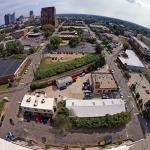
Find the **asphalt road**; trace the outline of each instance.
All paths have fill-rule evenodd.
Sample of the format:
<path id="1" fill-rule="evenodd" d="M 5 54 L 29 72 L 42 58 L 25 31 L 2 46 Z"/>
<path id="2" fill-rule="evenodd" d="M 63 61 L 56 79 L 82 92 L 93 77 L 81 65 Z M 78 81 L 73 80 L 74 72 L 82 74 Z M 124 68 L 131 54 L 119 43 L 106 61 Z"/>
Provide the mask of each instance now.
<path id="1" fill-rule="evenodd" d="M 135 140 L 139 140 L 143 138 L 145 133 L 146 133 L 148 129 L 147 128 L 144 118 L 141 117 L 138 110 L 134 99 L 131 93 L 127 84 L 127 82 L 124 78 L 120 70 L 115 62 L 116 59 L 122 48 L 122 44 L 121 46 L 117 48 L 116 52 L 115 52 L 112 54 L 110 54 L 106 53 L 106 61 L 109 66 L 112 71 L 113 69 L 113 74 L 116 81 L 120 88 L 120 91 L 124 98 L 123 98 L 127 105 L 127 111 L 131 112 L 132 116 L 132 120 L 126 127 L 126 136 Z"/>
<path id="2" fill-rule="evenodd" d="M 41 51 L 37 53 L 30 56 L 32 59 L 32 63 L 29 68 L 26 74 L 24 75 L 19 84 L 14 92 L 15 93 L 11 93 L 10 98 L 10 102 L 8 102 L 7 108 L 5 112 L 5 116 L 4 120 L 0 129 L 0 137 L 3 138 L 4 138 L 4 135 L 9 131 L 11 131 L 15 129 L 15 126 L 10 125 L 9 119 L 12 118 L 14 122 L 14 124 L 17 124 L 19 120 L 18 121 L 17 115 L 19 108 L 19 101 L 20 103 L 24 95 L 28 92 L 30 88 L 30 84 L 32 81 L 34 76 L 34 72 L 38 66 L 40 61 L 41 61 L 42 56 L 42 52 Z"/>

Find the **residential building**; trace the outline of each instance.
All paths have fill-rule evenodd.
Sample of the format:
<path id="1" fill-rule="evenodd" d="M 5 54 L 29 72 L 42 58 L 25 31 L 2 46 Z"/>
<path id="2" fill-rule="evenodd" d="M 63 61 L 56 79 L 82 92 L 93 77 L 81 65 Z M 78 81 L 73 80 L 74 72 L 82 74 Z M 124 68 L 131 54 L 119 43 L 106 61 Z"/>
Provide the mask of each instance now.
<path id="1" fill-rule="evenodd" d="M 90 24 L 90 28 L 94 31 L 95 31 L 103 33 L 110 33 L 110 29 L 106 27 L 99 24 Z"/>
<path id="2" fill-rule="evenodd" d="M 143 34 L 139 34 L 138 33 L 137 38 L 140 40 L 150 48 L 150 38 L 147 37 L 142 35 Z"/>
<path id="3" fill-rule="evenodd" d="M 49 117 L 53 115 L 55 111 L 56 107 L 55 101 L 54 98 L 49 98 L 44 94 L 36 93 L 38 94 L 32 95 L 26 95 L 24 96 L 20 106 L 23 113 L 28 113 L 26 112 L 33 114 L 31 115 L 35 115 L 39 114 L 42 115 L 49 116 Z"/>
<path id="4" fill-rule="evenodd" d="M 22 37 L 28 35 L 26 34 L 32 31 L 32 25 L 31 27 L 27 27 L 23 29 L 15 31 L 12 35 L 14 38 L 18 39 Z"/>
<path id="5" fill-rule="evenodd" d="M 122 67 L 128 70 L 135 71 L 143 72 L 145 67 L 144 66 L 143 64 L 137 56 L 134 51 L 130 50 L 126 50 L 123 55 L 124 55 L 124 57 L 122 56 L 123 57 L 118 57 L 118 61 L 121 63 Z"/>
<path id="6" fill-rule="evenodd" d="M 44 7 L 46 8 L 42 8 L 41 13 L 41 21 L 42 25 L 49 24 L 53 25 L 55 27 L 59 26 L 58 25 L 58 20 L 56 14 L 56 8 L 54 7 Z"/>
<path id="7" fill-rule="evenodd" d="M 130 43 L 134 48 L 136 51 L 140 56 L 141 57 L 145 59 L 150 60 L 150 49 L 147 45 L 137 38 L 133 36 L 130 38 Z"/>
<path id="8" fill-rule="evenodd" d="M 108 93 L 118 91 L 118 87 L 116 82 L 112 74 L 110 73 L 99 72 L 95 72 L 91 74 L 91 78 L 92 84 L 93 93 L 94 95 Z"/>
<path id="9" fill-rule="evenodd" d="M 4 17 L 5 21 L 5 25 L 9 25 L 15 23 L 16 19 L 15 17 L 15 13 L 11 14 L 6 14 Z"/>
<path id="10" fill-rule="evenodd" d="M 1 63 L 0 68 L 0 84 L 8 82 L 8 80 L 14 80 L 18 78 L 21 74 L 28 60 L 28 58 L 24 59 L 25 60 L 21 59 L 8 59 L 0 58 L 0 65 Z"/>
<path id="11" fill-rule="evenodd" d="M 71 76 L 67 76 L 62 78 L 61 78 L 57 80 L 56 79 L 56 84 L 59 89 L 64 88 L 71 84 L 73 82 L 73 78 Z"/>
<path id="12" fill-rule="evenodd" d="M 125 102 L 121 99 L 101 99 L 83 100 L 75 100 L 77 99 L 69 100 L 70 99 L 66 100 L 66 107 L 69 109 L 70 113 L 70 117 L 101 117 L 107 115 L 107 114 L 112 115 L 119 113 L 127 111 L 125 109 Z"/>
<path id="13" fill-rule="evenodd" d="M 130 31 L 124 31 L 124 36 L 129 37 L 134 36 L 134 33 Z"/>
<path id="14" fill-rule="evenodd" d="M 78 33 L 75 31 L 63 31 L 58 34 L 58 35 L 61 39 L 66 40 L 70 40 L 72 38 L 78 37 Z"/>

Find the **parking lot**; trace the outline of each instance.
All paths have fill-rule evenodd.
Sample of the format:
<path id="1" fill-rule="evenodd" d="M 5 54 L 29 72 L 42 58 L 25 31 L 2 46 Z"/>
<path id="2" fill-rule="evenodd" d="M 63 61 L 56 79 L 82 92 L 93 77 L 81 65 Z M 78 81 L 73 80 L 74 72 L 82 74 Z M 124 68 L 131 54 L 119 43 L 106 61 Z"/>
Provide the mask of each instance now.
<path id="1" fill-rule="evenodd" d="M 84 92 L 82 90 L 83 83 L 91 77 L 91 74 L 89 73 L 82 77 L 78 77 L 76 81 L 77 82 L 75 82 L 70 85 L 65 89 L 60 91 L 56 86 L 50 86 L 44 89 L 43 89 L 46 93 L 48 97 L 58 97 L 60 95 L 67 98 L 82 99 L 84 98 Z"/>
<path id="2" fill-rule="evenodd" d="M 139 74 L 140 73 L 131 73 L 131 79 L 129 81 L 129 85 L 136 84 L 137 86 L 136 85 L 137 89 L 136 87 L 136 92 L 139 92 L 140 96 L 140 98 L 142 98 L 144 103 L 146 103 L 149 99 L 150 101 L 150 92 L 149 94 L 150 90 L 150 84 L 149 83 L 144 76 Z"/>

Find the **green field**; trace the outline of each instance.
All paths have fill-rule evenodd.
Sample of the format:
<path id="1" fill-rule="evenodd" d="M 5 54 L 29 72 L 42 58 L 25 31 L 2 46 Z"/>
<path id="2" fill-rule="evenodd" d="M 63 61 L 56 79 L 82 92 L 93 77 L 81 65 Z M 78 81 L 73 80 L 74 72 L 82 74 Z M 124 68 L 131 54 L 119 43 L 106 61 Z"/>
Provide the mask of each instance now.
<path id="1" fill-rule="evenodd" d="M 42 59 L 41 63 L 35 74 L 35 80 L 39 80 L 44 78 L 54 76 L 65 72 L 68 71 L 84 66 L 94 62 L 99 63 L 100 66 L 104 65 L 105 61 L 103 57 L 104 56 L 100 56 L 95 54 L 86 54 L 84 57 L 75 59 L 67 62 L 60 62 L 52 63 L 54 62 L 48 63 L 47 63 L 45 59 Z"/>
<path id="2" fill-rule="evenodd" d="M 7 83 L 8 84 L 4 84 L 0 85 L 0 91 L 3 91 L 9 88 L 9 84 Z"/>

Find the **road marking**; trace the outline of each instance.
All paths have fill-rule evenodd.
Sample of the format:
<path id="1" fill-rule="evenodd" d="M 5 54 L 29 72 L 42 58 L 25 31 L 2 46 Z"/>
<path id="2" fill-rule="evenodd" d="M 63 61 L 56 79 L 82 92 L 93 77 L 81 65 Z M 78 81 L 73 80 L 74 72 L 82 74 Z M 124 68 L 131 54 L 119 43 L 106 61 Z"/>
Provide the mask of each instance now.
<path id="1" fill-rule="evenodd" d="M 20 85 L 24 85 L 26 83 L 19 83 Z"/>
<path id="2" fill-rule="evenodd" d="M 126 131 L 126 135 L 128 139 L 129 136 L 127 130 Z"/>

